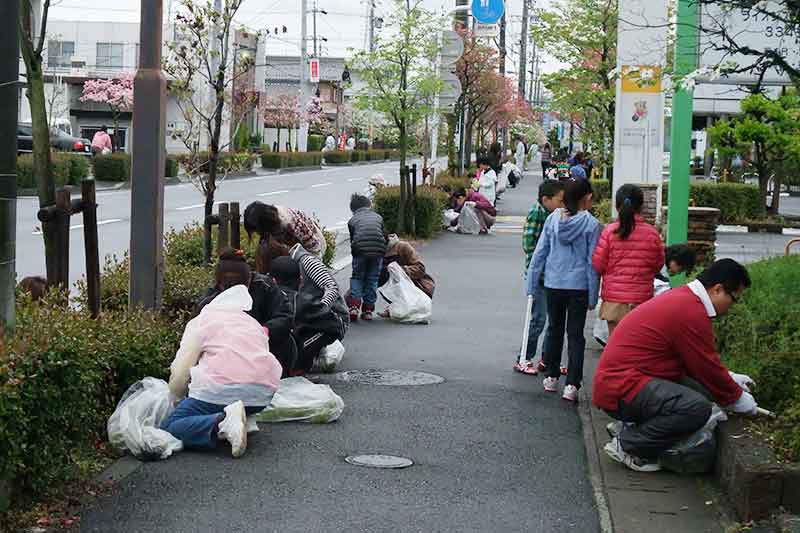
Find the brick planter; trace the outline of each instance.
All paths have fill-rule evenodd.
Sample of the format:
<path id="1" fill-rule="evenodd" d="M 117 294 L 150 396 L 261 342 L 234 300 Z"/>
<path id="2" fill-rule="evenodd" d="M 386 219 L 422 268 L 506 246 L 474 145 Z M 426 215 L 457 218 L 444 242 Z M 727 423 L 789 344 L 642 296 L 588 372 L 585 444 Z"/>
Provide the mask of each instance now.
<path id="1" fill-rule="evenodd" d="M 800 512 L 800 463 L 779 463 L 772 449 L 756 436 L 747 431 L 750 422 L 740 417 L 731 417 L 730 421 L 720 424 L 717 431 L 718 443 L 715 477 L 729 498 L 740 521 L 747 521 L 766 518 L 782 507 L 794 513 Z"/>
<path id="2" fill-rule="evenodd" d="M 697 265 L 704 265 L 713 262 L 714 257 L 717 229 L 720 218 L 720 210 L 715 208 L 703 207 L 689 207 L 688 232 L 688 245 L 694 250 L 697 255 Z M 664 232 L 666 230 L 668 219 L 668 207 L 663 207 Z"/>

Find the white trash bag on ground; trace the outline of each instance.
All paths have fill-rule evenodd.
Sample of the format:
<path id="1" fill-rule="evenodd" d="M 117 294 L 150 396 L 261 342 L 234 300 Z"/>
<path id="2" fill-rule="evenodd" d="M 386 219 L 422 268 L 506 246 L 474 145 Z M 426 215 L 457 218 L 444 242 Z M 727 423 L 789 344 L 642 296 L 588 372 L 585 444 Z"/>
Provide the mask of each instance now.
<path id="1" fill-rule="evenodd" d="M 388 265 L 389 281 L 378 289 L 381 294 L 390 304 L 388 310 L 390 319 L 401 322 L 416 324 L 429 324 L 432 314 L 432 300 L 420 289 L 415 285 L 400 265 L 394 262 Z"/>
<path id="2" fill-rule="evenodd" d="M 166 459 L 174 452 L 182 450 L 182 442 L 169 433 L 160 429 L 161 424 L 167 419 L 174 409 L 170 399 L 168 384 L 164 380 L 148 377 L 133 384 L 125 393 L 107 423 L 107 430 L 110 444 L 119 450 L 128 452 L 142 460 Z"/>
<path id="3" fill-rule="evenodd" d="M 341 341 L 337 340 L 329 345 L 322 348 L 312 370 L 313 372 L 330 373 L 334 372 L 336 368 L 341 362 L 345 353 L 345 348 Z"/>
<path id="4" fill-rule="evenodd" d="M 442 217 L 442 222 L 443 226 L 449 229 L 452 225 L 452 222 L 459 218 L 459 213 L 452 209 L 448 209 L 443 212 Z"/>
<path id="5" fill-rule="evenodd" d="M 465 202 L 458 218 L 457 232 L 464 234 L 478 234 L 480 231 L 480 222 L 476 207 L 474 202 Z"/>
<path id="6" fill-rule="evenodd" d="M 273 423 L 295 421 L 306 421 L 312 423 L 328 423 L 336 421 L 344 411 L 344 400 L 333 391 L 329 385 L 313 383 L 304 377 L 292 377 L 282 379 L 278 390 L 267 408 L 257 415 L 257 420 L 262 422 Z"/>

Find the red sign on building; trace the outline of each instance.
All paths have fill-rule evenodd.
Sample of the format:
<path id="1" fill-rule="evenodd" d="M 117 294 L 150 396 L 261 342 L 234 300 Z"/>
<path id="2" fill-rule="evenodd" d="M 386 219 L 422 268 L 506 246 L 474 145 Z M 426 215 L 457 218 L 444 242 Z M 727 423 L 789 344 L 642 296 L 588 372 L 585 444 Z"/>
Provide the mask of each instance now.
<path id="1" fill-rule="evenodd" d="M 310 67 L 310 83 L 319 83 L 320 79 L 320 68 L 319 59 L 313 58 L 315 59 L 310 59 L 309 63 Z"/>

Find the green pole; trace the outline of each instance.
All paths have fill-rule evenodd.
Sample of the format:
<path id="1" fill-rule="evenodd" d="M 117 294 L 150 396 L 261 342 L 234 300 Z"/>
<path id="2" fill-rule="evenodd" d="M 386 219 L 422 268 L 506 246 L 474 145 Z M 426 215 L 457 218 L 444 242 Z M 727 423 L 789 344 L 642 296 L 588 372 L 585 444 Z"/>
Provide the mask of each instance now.
<path id="1" fill-rule="evenodd" d="M 668 198 L 668 212 L 667 245 L 687 243 L 689 193 L 690 183 L 691 138 L 693 109 L 693 92 L 679 85 L 675 90 L 672 103 L 671 149 L 670 166 L 670 178 Z M 697 68 L 698 40 L 697 0 L 679 0 L 678 4 L 674 78 L 680 80 Z M 682 278 L 672 282 L 683 282 Z"/>

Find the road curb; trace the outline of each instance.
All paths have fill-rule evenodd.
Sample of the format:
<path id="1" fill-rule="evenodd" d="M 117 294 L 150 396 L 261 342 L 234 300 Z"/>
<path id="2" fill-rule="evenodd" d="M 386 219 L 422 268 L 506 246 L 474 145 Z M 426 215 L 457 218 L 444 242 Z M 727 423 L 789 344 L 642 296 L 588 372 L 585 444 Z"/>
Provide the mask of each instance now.
<path id="1" fill-rule="evenodd" d="M 800 228 L 782 227 L 780 232 L 774 231 L 769 231 L 755 227 L 743 225 L 719 225 L 717 228 L 717 234 L 737 234 L 760 233 L 766 233 L 789 236 L 800 236 Z"/>
<path id="2" fill-rule="evenodd" d="M 589 477 L 592 487 L 593 496 L 598 513 L 601 533 L 614 533 L 614 526 L 605 490 L 600 462 L 599 450 L 595 436 L 592 414 L 591 399 L 582 397 L 578 407 L 581 423 L 589 470 Z"/>

